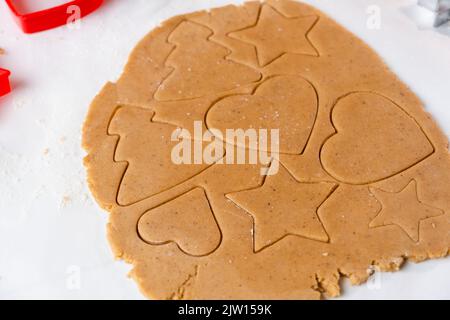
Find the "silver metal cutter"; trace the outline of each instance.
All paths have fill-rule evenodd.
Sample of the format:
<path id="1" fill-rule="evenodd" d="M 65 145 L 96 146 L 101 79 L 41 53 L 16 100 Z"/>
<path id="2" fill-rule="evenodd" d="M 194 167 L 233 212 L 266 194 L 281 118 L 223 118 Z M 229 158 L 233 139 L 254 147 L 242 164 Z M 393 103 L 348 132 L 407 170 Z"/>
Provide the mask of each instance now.
<path id="1" fill-rule="evenodd" d="M 437 27 L 449 21 L 450 21 L 450 0 L 419 0 L 419 5 L 420 5 L 428 9 L 433 13 L 434 21 L 434 26 Z"/>

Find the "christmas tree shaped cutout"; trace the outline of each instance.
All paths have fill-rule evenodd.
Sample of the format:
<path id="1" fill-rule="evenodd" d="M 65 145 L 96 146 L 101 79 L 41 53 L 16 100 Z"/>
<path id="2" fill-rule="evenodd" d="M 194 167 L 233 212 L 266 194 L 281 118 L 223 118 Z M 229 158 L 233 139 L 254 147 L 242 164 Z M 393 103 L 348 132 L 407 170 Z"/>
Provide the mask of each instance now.
<path id="1" fill-rule="evenodd" d="M 214 42 L 209 39 L 213 32 L 206 27 L 193 22 L 185 21 L 180 24 L 172 33 L 169 37 L 168 42 L 174 44 L 174 49 L 166 61 L 166 66 L 173 69 L 169 76 L 165 79 L 154 95 L 156 99 L 162 101 L 168 101 L 200 98 L 212 93 L 217 93 L 229 91 L 260 80 L 261 76 L 260 72 L 248 66 L 231 61 L 225 58 L 231 53 L 228 49 Z"/>

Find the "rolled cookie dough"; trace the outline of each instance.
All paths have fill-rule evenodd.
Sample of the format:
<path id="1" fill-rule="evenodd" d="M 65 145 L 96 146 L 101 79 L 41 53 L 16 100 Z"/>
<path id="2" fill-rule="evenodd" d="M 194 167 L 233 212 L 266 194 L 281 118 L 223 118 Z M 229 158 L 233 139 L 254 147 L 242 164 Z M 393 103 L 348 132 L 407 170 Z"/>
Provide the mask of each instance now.
<path id="1" fill-rule="evenodd" d="M 386 66 L 377 54 L 364 43 L 321 12 L 305 4 L 289 1 L 268 1 L 264 3 L 253 2 L 174 17 L 153 31 L 138 44 L 118 82 L 107 84 L 91 105 L 84 127 L 82 143 L 88 154 L 85 160 L 90 188 L 99 204 L 111 213 L 107 233 L 115 256 L 133 265 L 132 276 L 147 297 L 157 299 L 314 299 L 339 296 L 341 277 L 348 277 L 353 284 L 361 284 L 376 270 L 396 272 L 407 258 L 416 261 L 447 256 L 450 243 L 450 158 L 447 139 L 424 109 L 422 103 Z M 195 121 L 201 121 L 204 129 L 267 128 L 280 129 L 280 151 L 265 166 L 278 166 L 277 175 L 261 176 L 261 164 L 219 164 L 226 152 L 218 152 L 213 163 L 178 165 L 171 161 L 171 152 L 177 142 L 171 139 L 172 133 L 183 128 L 192 133 Z M 236 151 L 245 147 L 236 143 L 231 149 Z"/>

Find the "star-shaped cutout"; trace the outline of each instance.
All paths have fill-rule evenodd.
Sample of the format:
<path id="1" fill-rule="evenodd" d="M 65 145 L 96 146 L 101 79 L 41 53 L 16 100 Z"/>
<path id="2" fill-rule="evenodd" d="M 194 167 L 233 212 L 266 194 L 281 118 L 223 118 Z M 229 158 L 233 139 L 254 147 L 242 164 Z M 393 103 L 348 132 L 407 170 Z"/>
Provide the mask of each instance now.
<path id="1" fill-rule="evenodd" d="M 442 210 L 423 203 L 418 199 L 417 184 L 413 179 L 404 189 L 397 193 L 394 193 L 372 188 L 370 190 L 380 203 L 381 203 L 382 207 L 378 215 L 370 222 L 369 227 L 373 228 L 391 225 L 395 225 L 399 227 L 415 242 L 419 242 L 419 237 L 420 223 L 426 219 L 443 215 L 445 212 Z"/>
<path id="2" fill-rule="evenodd" d="M 268 5 L 263 5 L 261 13 L 257 25 L 243 30 L 231 33 L 230 37 L 253 44 L 256 48 L 259 63 L 262 67 L 267 65 L 283 55 L 287 53 L 299 54 L 315 56 L 319 56 L 318 52 L 314 47 L 308 38 L 308 34 L 314 26 L 318 19 L 318 16 L 308 16 L 293 18 L 287 18 Z"/>
<path id="3" fill-rule="evenodd" d="M 321 242 L 329 242 L 329 237 L 321 221 L 318 213 L 318 209 L 335 190 L 337 185 L 330 183 L 305 183 L 297 181 L 281 164 L 278 173 L 275 175 L 267 177 L 261 186 L 254 189 L 241 191 L 227 195 L 228 200 L 229 199 L 252 216 L 254 221 L 253 238 L 254 236 L 254 251 L 258 252 L 279 241 L 289 235 L 297 236 Z"/>

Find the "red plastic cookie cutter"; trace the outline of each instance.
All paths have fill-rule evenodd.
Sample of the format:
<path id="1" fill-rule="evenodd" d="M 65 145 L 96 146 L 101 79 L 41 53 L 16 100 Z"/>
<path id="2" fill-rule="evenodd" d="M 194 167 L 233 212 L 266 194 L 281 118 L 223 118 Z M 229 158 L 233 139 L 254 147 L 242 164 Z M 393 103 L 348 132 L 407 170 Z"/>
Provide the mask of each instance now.
<path id="1" fill-rule="evenodd" d="M 10 71 L 3 69 L 0 68 L 0 97 L 7 94 L 11 91 L 10 83 L 9 81 Z"/>
<path id="2" fill-rule="evenodd" d="M 68 2 L 68 3 L 51 8 L 27 14 L 23 14 L 19 13 L 14 4 L 14 0 L 6 0 L 6 2 L 14 16 L 17 23 L 25 33 L 34 33 L 58 27 L 67 24 L 69 18 L 72 13 L 69 10 L 71 6 L 77 6 L 80 10 L 80 18 L 81 18 L 91 13 L 101 6 L 104 0 L 77 0 Z"/>

